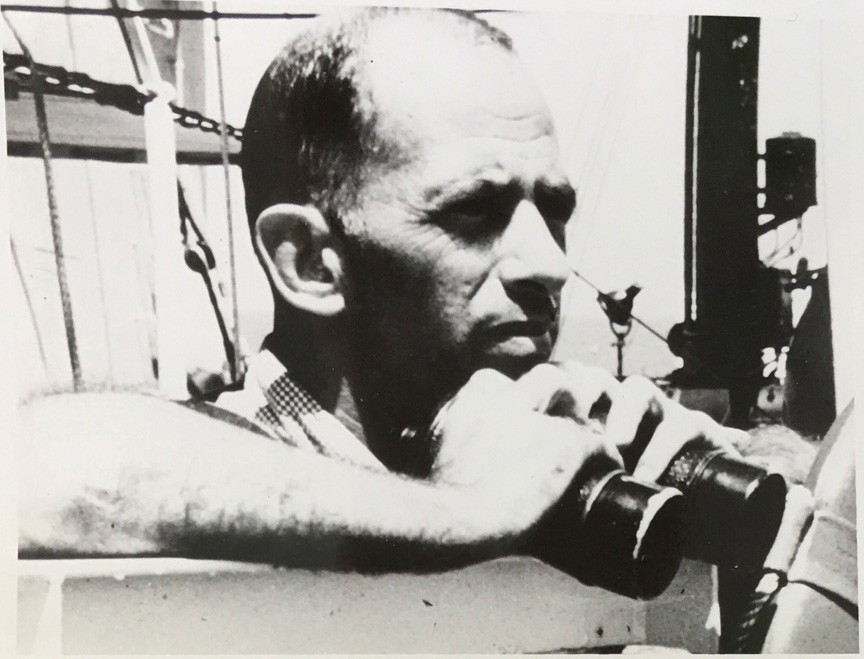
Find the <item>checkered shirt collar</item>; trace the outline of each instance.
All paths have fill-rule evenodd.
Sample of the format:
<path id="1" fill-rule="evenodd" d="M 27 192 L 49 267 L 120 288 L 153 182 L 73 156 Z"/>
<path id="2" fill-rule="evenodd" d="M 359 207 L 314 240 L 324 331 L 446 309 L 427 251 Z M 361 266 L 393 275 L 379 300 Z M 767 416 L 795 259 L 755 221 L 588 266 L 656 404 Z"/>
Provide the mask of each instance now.
<path id="1" fill-rule="evenodd" d="M 254 413 L 255 421 L 267 427 L 281 440 L 292 445 L 311 448 L 323 454 L 378 469 L 385 469 L 367 447 L 331 414 L 327 411 L 302 387 L 294 381 L 277 357 L 268 349 L 266 340 L 261 351 L 249 359 L 245 388 L 257 387 L 264 399 Z"/>

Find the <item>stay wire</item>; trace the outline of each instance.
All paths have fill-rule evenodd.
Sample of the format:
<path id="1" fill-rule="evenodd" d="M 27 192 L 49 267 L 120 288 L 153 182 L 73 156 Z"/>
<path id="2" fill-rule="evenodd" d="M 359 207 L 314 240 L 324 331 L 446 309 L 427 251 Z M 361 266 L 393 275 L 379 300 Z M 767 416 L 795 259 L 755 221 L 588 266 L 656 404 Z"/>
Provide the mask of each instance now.
<path id="1" fill-rule="evenodd" d="M 100 304 L 102 309 L 102 327 L 105 339 L 105 353 L 108 379 L 111 384 L 115 382 L 114 353 L 111 336 L 105 280 L 105 270 L 100 238 L 99 222 L 97 218 L 92 169 L 90 160 L 84 160 L 82 164 L 84 170 L 88 203 L 90 208 L 90 221 Z M 72 20 L 70 16 L 66 16 L 65 21 L 70 50 L 72 67 L 78 69 L 77 45 L 74 32 L 72 28 Z M 69 0 L 64 0 L 65 5 L 69 7 Z"/>
<path id="2" fill-rule="evenodd" d="M 659 339 L 671 349 L 668 339 L 661 334 L 636 315 L 631 312 L 630 317 L 653 335 Z M 571 272 L 599 294 L 606 294 L 602 290 L 576 270 L 575 268 L 571 267 Z"/>
<path id="3" fill-rule="evenodd" d="M 147 8 L 141 9 L 123 9 L 115 10 L 110 8 L 57 6 L 20 4 L 8 4 L 3 7 L 4 11 L 30 13 L 101 16 L 113 16 L 118 15 L 124 18 L 137 18 L 187 20 L 220 19 L 249 19 L 256 20 L 267 19 L 276 20 L 299 19 L 314 19 L 320 14 L 311 12 L 303 13 L 279 12 L 221 12 L 192 9 Z M 472 13 L 479 14 L 508 13 L 507 9 L 489 9 L 472 10 Z"/>
<path id="4" fill-rule="evenodd" d="M 44 370 L 47 374 L 48 368 L 48 364 L 47 357 L 44 345 L 44 340 L 38 324 L 34 305 L 18 254 L 15 241 L 10 236 L 10 249 L 14 265 L 20 281 L 23 293 L 33 329 L 41 362 Z"/>
<path id="5" fill-rule="evenodd" d="M 32 78 L 32 89 L 40 144 L 46 183 L 46 191 L 59 290 L 74 390 L 79 392 L 83 383 L 74 319 L 66 269 L 66 263 L 54 180 L 50 140 L 45 99 L 35 61 L 30 51 L 8 16 L 4 13 L 3 18 L 20 48 L 34 74 Z"/>
<path id="6" fill-rule="evenodd" d="M 662 342 L 674 353 L 669 340 L 639 317 L 631 312 L 630 316 L 633 320 Z M 702 359 L 692 354 L 690 357 L 696 365 L 697 365 L 710 375 L 717 377 L 717 372 Z M 570 266 L 571 272 L 591 288 L 600 294 L 606 294 L 602 290 L 589 280 L 584 277 L 575 267 Z M 752 375 L 752 372 L 747 375 Z"/>
<path id="7" fill-rule="evenodd" d="M 122 9 L 119 5 L 118 0 L 110 0 L 111 7 L 114 11 L 118 26 L 133 69 L 136 80 L 139 85 L 143 84 L 143 79 L 139 63 L 135 54 L 130 34 L 128 28 L 124 22 L 121 13 Z"/>
<path id="8" fill-rule="evenodd" d="M 231 191 L 228 132 L 226 118 L 224 78 L 218 16 L 213 19 L 215 52 L 217 72 L 217 86 L 220 117 L 219 122 L 220 146 L 224 180 L 230 276 L 233 329 L 232 337 L 234 346 L 234 354 L 230 366 L 232 382 L 236 382 L 241 372 L 241 364 L 239 363 L 240 341 L 239 306 L 237 284 L 237 273 Z M 214 0 L 212 7 L 214 16 L 216 16 L 216 4 Z"/>

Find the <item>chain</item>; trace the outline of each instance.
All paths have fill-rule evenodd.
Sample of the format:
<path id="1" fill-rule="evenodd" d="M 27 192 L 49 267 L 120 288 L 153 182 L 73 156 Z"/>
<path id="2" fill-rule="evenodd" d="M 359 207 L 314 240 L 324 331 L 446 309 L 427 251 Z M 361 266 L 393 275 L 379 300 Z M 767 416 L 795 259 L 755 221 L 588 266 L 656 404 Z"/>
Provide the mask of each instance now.
<path id="1" fill-rule="evenodd" d="M 172 103 L 170 106 L 174 114 L 175 121 L 183 127 L 197 129 L 203 132 L 221 135 L 220 121 L 209 118 L 194 110 L 183 108 Z M 225 127 L 227 135 L 239 141 L 242 141 L 243 133 L 242 129 L 226 124 Z"/>
<path id="2" fill-rule="evenodd" d="M 21 87 L 32 91 L 34 85 L 33 72 L 34 67 L 38 72 L 38 80 L 44 93 L 65 96 L 90 99 L 102 105 L 110 106 L 138 116 L 143 116 L 145 104 L 151 100 L 152 95 L 132 85 L 112 83 L 97 80 L 82 72 L 70 71 L 62 67 L 36 63 L 32 68 L 25 56 L 4 52 L 4 77 Z M 176 123 L 185 128 L 196 129 L 206 133 L 221 135 L 220 121 L 209 118 L 197 111 L 172 104 L 170 105 Z M 242 142 L 243 131 L 239 128 L 226 124 L 225 128 L 227 135 Z"/>

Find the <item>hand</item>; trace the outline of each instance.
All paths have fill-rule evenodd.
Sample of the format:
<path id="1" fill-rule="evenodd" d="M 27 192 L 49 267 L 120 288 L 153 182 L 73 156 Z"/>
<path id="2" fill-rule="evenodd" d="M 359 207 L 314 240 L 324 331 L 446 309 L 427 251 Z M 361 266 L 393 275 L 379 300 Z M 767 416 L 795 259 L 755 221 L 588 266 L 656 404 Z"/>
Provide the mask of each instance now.
<path id="1" fill-rule="evenodd" d="M 495 370 L 479 370 L 441 411 L 432 426 L 432 432 L 439 445 L 433 469 L 433 480 L 441 484 L 453 485 L 466 490 L 479 515 L 495 520 L 502 535 L 520 534 L 532 526 L 560 497 L 588 459 L 603 453 L 618 465 L 621 457 L 608 446 L 602 435 L 577 422 L 569 409 L 574 402 L 567 388 L 563 372 L 544 364 L 516 383 Z"/>
<path id="2" fill-rule="evenodd" d="M 602 369 L 570 361 L 554 365 L 567 375 L 568 389 L 574 402 L 571 410 L 576 418 L 584 423 L 602 424 L 607 439 L 621 451 L 626 465 L 636 479 L 656 481 L 683 446 L 692 440 L 700 438 L 708 443 L 737 457 L 736 444 L 746 439 L 747 434 L 742 431 L 721 426 L 704 413 L 690 410 L 671 400 L 648 379 L 640 376 L 631 376 L 621 383 Z"/>

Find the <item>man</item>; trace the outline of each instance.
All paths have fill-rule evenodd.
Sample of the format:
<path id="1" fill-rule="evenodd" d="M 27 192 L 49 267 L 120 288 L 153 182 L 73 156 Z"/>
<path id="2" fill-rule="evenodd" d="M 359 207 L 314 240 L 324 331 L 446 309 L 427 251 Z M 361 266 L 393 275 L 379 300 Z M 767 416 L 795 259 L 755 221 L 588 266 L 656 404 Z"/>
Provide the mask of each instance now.
<path id="1" fill-rule="evenodd" d="M 256 250 L 271 282 L 275 304 L 274 330 L 250 365 L 243 391 L 224 394 L 218 404 L 246 418 L 280 443 L 159 400 L 117 395 L 97 401 L 89 395 L 40 399 L 24 408 L 24 464 L 46 487 L 22 489 L 21 553 L 33 555 L 163 553 L 267 560 L 299 565 L 426 570 L 520 549 L 591 457 L 603 454 L 620 463 L 622 449 L 641 478 L 655 479 L 686 440 L 701 435 L 728 447 L 730 434 L 704 418 L 668 402 L 648 381 L 633 379 L 623 385 L 593 368 L 548 363 L 557 334 L 560 291 L 569 273 L 565 252 L 566 225 L 577 199 L 562 169 L 550 113 L 504 34 L 467 13 L 376 8 L 319 23 L 285 49 L 266 72 L 254 96 L 244 134 L 243 173 Z M 632 442 L 646 413 L 659 423 L 647 447 Z"/>
<path id="2" fill-rule="evenodd" d="M 267 382 L 254 414 L 291 443 L 298 432 L 277 422 L 278 414 L 302 425 L 301 439 L 327 444 L 304 424 L 304 406 L 331 411 L 388 469 L 428 476 L 430 459 L 404 429 L 429 425 L 435 407 L 481 369 L 492 369 L 515 380 L 549 359 L 557 333 L 560 291 L 570 272 L 564 251 L 566 224 L 576 206 L 575 192 L 561 167 L 553 126 L 546 105 L 513 52 L 509 37 L 466 13 L 379 10 L 321 25 L 289 45 L 270 66 L 257 89 L 246 122 L 243 156 L 247 209 L 257 250 L 274 290 L 275 330 L 265 343 L 265 357 L 253 365 L 253 381 L 260 368 L 289 373 L 284 385 L 301 405 L 281 405 Z M 249 416 L 249 397 L 237 402 L 226 396 L 219 402 Z"/>

